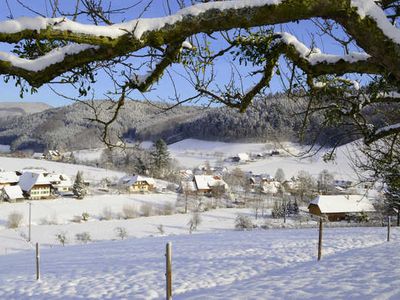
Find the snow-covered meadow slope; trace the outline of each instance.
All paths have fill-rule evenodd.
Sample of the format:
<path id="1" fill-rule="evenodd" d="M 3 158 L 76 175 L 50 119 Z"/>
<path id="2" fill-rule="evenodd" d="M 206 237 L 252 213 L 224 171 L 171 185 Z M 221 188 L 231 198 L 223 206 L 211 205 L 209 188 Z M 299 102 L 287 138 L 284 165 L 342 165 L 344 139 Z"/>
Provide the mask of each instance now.
<path id="1" fill-rule="evenodd" d="M 274 175 L 278 168 L 282 168 L 287 178 L 294 176 L 300 171 L 308 171 L 311 175 L 316 176 L 324 169 L 328 169 L 337 179 L 358 180 L 358 174 L 354 171 L 352 161 L 358 153 L 354 143 L 350 143 L 337 148 L 334 161 L 326 162 L 323 161 L 323 155 L 330 149 L 324 149 L 312 156 L 307 155 L 303 156 L 298 155 L 308 150 L 308 148 L 295 143 L 275 143 L 271 142 L 265 143 L 230 143 L 214 141 L 207 141 L 195 139 L 185 139 L 181 141 L 167 146 L 174 160 L 175 158 L 182 168 L 194 168 L 204 164 L 207 160 L 212 165 L 221 164 L 221 161 L 225 160 L 240 153 L 244 153 L 256 155 L 260 153 L 264 153 L 274 150 L 280 151 L 280 156 L 269 156 L 239 164 L 233 164 L 225 161 L 223 165 L 230 169 L 239 167 L 244 171 L 251 171 L 256 174 L 267 174 Z M 74 151 L 75 158 L 83 162 L 88 161 L 92 161 L 100 159 L 103 149 L 99 148 L 98 149 Z M 151 148 L 152 142 L 142 142 L 141 146 L 146 149 Z"/>
<path id="2" fill-rule="evenodd" d="M 280 151 L 281 155 L 263 158 L 241 164 L 230 165 L 226 164 L 228 168 L 240 167 L 243 171 L 251 171 L 256 174 L 267 173 L 273 176 L 278 168 L 282 168 L 287 178 L 294 176 L 301 170 L 309 172 L 312 175 L 317 176 L 323 169 L 327 169 L 339 179 L 357 179 L 357 175 L 352 166 L 352 161 L 357 153 L 354 143 L 347 144 L 337 148 L 334 161 L 326 162 L 323 161 L 323 156 L 329 149 L 323 149 L 318 153 L 310 157 L 297 157 L 300 153 L 305 152 L 307 148 L 294 143 L 284 143 L 280 144 L 272 143 L 233 143 L 215 142 L 192 139 L 187 139 L 168 146 L 168 148 L 174 158 L 184 166 L 189 167 L 195 167 L 207 161 L 214 165 L 218 160 L 242 153 L 253 154 L 262 153 L 267 151 L 276 150 Z"/>
<path id="3" fill-rule="evenodd" d="M 8 171 L 15 171 L 24 169 L 29 168 L 38 168 L 45 169 L 50 172 L 55 172 L 65 174 L 69 176 L 74 177 L 78 171 L 83 172 L 84 178 L 91 181 L 99 181 L 104 178 L 121 178 L 125 173 L 121 172 L 103 169 L 89 166 L 72 164 L 43 160 L 24 158 L 0 157 L 0 169 Z"/>
<path id="4" fill-rule="evenodd" d="M 34 250 L 30 250 L 20 253 L 0 257 L 0 298 L 5 299 L 163 299 L 165 295 L 165 259 L 164 254 L 166 242 L 172 241 L 173 251 L 173 299 L 398 299 L 400 295 L 400 255 L 398 249 L 400 245 L 400 237 L 397 227 L 393 233 L 392 242 L 385 242 L 385 228 L 331 228 L 325 230 L 322 261 L 316 262 L 317 229 L 262 230 L 243 232 L 234 231 L 209 234 L 198 234 L 101 242 L 75 246 L 46 248 L 41 253 L 41 281 L 35 282 Z"/>
<path id="5" fill-rule="evenodd" d="M 173 299 L 400 299 L 400 255 L 396 249 L 400 246 L 400 228 L 392 228 L 391 242 L 386 242 L 386 228 L 324 228 L 323 261 L 316 262 L 318 230 L 315 222 L 303 211 L 297 219 L 289 218 L 287 226 L 294 227 L 303 222 L 315 227 L 306 229 L 260 229 L 260 225 L 281 228 L 283 219 L 271 219 L 271 206 L 264 209 L 265 217 L 255 220 L 253 208 L 219 208 L 201 212 L 201 222 L 193 234 L 189 234 L 189 225 L 193 214 L 176 213 L 182 210 L 182 198 L 176 193 L 162 189 L 156 193 L 138 194 L 121 194 L 118 189 L 102 189 L 94 184 L 90 187 L 93 194 L 81 200 L 73 198 L 60 198 L 31 201 L 32 222 L 31 239 L 28 243 L 29 206 L 27 202 L 15 203 L 2 202 L 0 206 L 0 299 L 164 299 L 165 245 L 170 240 L 173 244 Z M 322 161 L 322 153 L 308 159 L 299 159 L 281 150 L 278 145 L 210 142 L 189 139 L 169 146 L 170 152 L 184 168 L 193 168 L 208 161 L 213 165 L 222 162 L 229 169 L 239 167 L 243 170 L 274 175 L 277 168 L 282 168 L 288 178 L 303 170 L 315 176 L 323 169 L 328 169 L 338 179 L 354 179 L 357 175 L 351 167 L 350 156 L 356 153 L 352 144 L 338 148 L 336 162 L 326 163 Z M 83 170 L 85 179 L 97 182 L 104 178 L 111 178 L 114 182 L 126 174 L 120 172 L 86 166 L 38 160 L 0 157 L 0 168 L 11 171 L 26 168 L 41 168 L 73 176 Z M 239 153 L 257 154 L 277 149 L 281 153 L 276 156 L 266 156 L 246 162 L 234 163 L 226 159 Z M 237 214 L 248 216 L 259 228 L 246 232 L 234 230 Z M 35 242 L 40 242 L 42 279 L 38 283 L 35 279 L 34 246 Z M 23 216 L 21 227 L 14 229 L 6 228 L 9 217 L 14 212 Z M 101 156 L 101 149 L 79 153 L 84 160 Z M 123 216 L 125 207 L 132 208 L 138 214 L 129 220 Z M 288 152 L 297 153 L 301 150 L 297 144 L 285 144 Z M 92 239 L 85 245 L 76 236 L 85 232 Z M 154 212 L 146 218 L 142 209 L 149 205 Z M 59 234 L 66 236 L 65 247 L 61 246 Z M 76 222 L 84 213 L 89 216 L 87 221 Z M 117 232 L 122 229 L 127 231 L 123 241 Z"/>

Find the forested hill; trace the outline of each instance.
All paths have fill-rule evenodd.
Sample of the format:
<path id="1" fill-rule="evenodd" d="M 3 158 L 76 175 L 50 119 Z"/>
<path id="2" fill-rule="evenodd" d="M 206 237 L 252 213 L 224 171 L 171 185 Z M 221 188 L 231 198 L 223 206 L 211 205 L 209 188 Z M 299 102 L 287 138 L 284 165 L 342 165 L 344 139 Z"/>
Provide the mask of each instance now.
<path id="1" fill-rule="evenodd" d="M 113 127 L 127 138 L 143 140 L 154 140 L 161 137 L 170 143 L 189 137 L 208 140 L 261 142 L 274 139 L 287 140 L 295 140 L 302 124 L 302 118 L 293 114 L 294 109 L 299 111 L 299 107 L 305 107 L 301 101 L 294 102 L 284 97 L 273 97 L 256 101 L 254 105 L 244 113 L 224 107 L 220 108 L 204 108 L 193 106 L 180 106 L 168 111 L 162 111 L 158 107 L 144 102 L 130 101 L 126 103 Z M 14 150 L 31 149 L 35 151 L 41 151 L 45 149 L 81 149 L 100 146 L 98 124 L 88 121 L 94 115 L 89 107 L 81 103 L 76 103 L 71 105 L 57 108 L 48 109 L 44 111 L 28 115 L 4 117 L 0 118 L 0 144 L 10 144 Z M 102 112 L 101 116 L 106 116 L 110 103 L 103 101 L 97 101 L 96 104 Z M 308 134 L 320 128 L 318 119 L 314 117 L 311 121 L 311 130 Z M 326 129 L 320 138 L 329 137 L 329 129 Z"/>

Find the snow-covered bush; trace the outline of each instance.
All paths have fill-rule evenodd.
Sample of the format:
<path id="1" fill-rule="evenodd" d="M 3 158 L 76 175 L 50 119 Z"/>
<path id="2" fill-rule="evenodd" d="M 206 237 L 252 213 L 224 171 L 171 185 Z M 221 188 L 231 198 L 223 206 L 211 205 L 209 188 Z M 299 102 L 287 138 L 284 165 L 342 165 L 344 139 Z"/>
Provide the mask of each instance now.
<path id="1" fill-rule="evenodd" d="M 164 235 L 165 233 L 165 232 L 164 228 L 162 224 L 161 224 L 157 226 L 157 230 L 159 231 L 160 235 Z"/>
<path id="2" fill-rule="evenodd" d="M 175 209 L 172 203 L 165 203 L 162 208 L 161 213 L 163 215 L 172 215 L 175 211 Z"/>
<path id="3" fill-rule="evenodd" d="M 122 217 L 125 219 L 132 219 L 137 217 L 138 215 L 137 210 L 135 205 L 129 205 L 127 204 L 123 206 L 122 211 Z"/>
<path id="4" fill-rule="evenodd" d="M 202 220 L 201 221 L 201 217 L 199 213 L 200 212 L 194 212 L 192 215 L 192 216 L 188 223 L 189 227 L 189 231 L 190 235 L 193 231 L 196 231 L 198 226 L 200 225 Z"/>
<path id="5" fill-rule="evenodd" d="M 235 220 L 235 229 L 240 230 L 250 230 L 254 228 L 255 227 L 250 217 L 243 215 L 237 215 L 236 219 Z"/>
<path id="6" fill-rule="evenodd" d="M 89 232 L 83 232 L 81 233 L 77 233 L 75 236 L 76 240 L 82 243 L 86 244 L 91 241 L 91 237 Z"/>
<path id="7" fill-rule="evenodd" d="M 41 224 L 39 225 L 58 225 L 58 221 L 57 216 L 55 213 L 51 218 L 47 217 L 45 217 L 41 218 L 39 223 Z"/>
<path id="8" fill-rule="evenodd" d="M 102 220 L 112 220 L 114 216 L 114 212 L 113 214 L 112 209 L 108 206 L 103 208 L 102 214 L 100 218 Z"/>
<path id="9" fill-rule="evenodd" d="M 21 225 L 23 218 L 23 214 L 22 214 L 18 212 L 13 212 L 9 214 L 7 221 L 7 228 L 17 228 Z"/>
<path id="10" fill-rule="evenodd" d="M 68 242 L 68 239 L 66 235 L 66 232 L 61 232 L 55 235 L 57 241 L 63 246 Z"/>
<path id="11" fill-rule="evenodd" d="M 125 239 L 128 235 L 128 233 L 126 229 L 127 228 L 121 227 L 117 227 L 116 226 L 115 231 L 117 235 L 117 237 L 121 238 L 121 240 Z"/>
<path id="12" fill-rule="evenodd" d="M 88 221 L 89 217 L 90 217 L 89 213 L 85 212 L 83 212 L 82 215 L 82 220 L 84 221 Z"/>
<path id="13" fill-rule="evenodd" d="M 153 211 L 153 207 L 152 205 L 148 203 L 145 203 L 141 205 L 140 210 L 142 216 L 147 217 L 152 215 Z"/>
<path id="14" fill-rule="evenodd" d="M 75 215 L 72 220 L 72 222 L 77 223 L 83 222 L 82 221 L 82 216 L 80 215 Z"/>

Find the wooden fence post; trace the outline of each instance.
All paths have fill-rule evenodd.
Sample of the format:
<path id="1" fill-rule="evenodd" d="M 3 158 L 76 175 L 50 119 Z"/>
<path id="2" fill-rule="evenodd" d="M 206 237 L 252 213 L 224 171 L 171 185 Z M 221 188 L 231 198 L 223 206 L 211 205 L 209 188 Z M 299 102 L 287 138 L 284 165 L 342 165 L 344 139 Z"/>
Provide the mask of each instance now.
<path id="1" fill-rule="evenodd" d="M 172 246 L 171 242 L 168 242 L 166 245 L 166 275 L 166 299 L 168 300 L 172 300 Z"/>
<path id="2" fill-rule="evenodd" d="M 31 219 L 31 209 L 32 203 L 30 202 L 28 202 L 29 206 L 29 225 L 28 238 L 28 242 L 31 242 L 31 222 L 32 224 Z"/>
<path id="3" fill-rule="evenodd" d="M 36 243 L 36 280 L 40 280 L 40 256 L 39 247 L 39 243 Z"/>
<path id="4" fill-rule="evenodd" d="M 323 221 L 321 216 L 319 223 L 319 233 L 318 250 L 318 261 L 320 261 L 322 256 L 322 243 L 323 227 Z"/>
<path id="5" fill-rule="evenodd" d="M 391 217 L 392 216 L 388 215 L 388 219 L 387 230 L 387 242 L 391 241 L 390 240 L 390 233 L 391 221 Z"/>

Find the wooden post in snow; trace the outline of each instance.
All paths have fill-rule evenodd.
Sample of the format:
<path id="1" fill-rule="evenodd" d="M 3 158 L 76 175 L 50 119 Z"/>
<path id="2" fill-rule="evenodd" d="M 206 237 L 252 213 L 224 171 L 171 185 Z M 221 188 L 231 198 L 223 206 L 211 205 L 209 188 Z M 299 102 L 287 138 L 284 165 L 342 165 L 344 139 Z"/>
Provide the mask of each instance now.
<path id="1" fill-rule="evenodd" d="M 31 219 L 31 209 L 32 203 L 30 202 L 28 202 L 29 206 L 29 227 L 28 238 L 28 242 L 31 242 L 31 222 L 32 224 Z"/>
<path id="2" fill-rule="evenodd" d="M 36 280 L 40 280 L 40 256 L 39 247 L 39 243 L 36 243 Z"/>
<path id="3" fill-rule="evenodd" d="M 168 242 L 166 245 L 166 255 L 165 253 L 166 259 L 166 299 L 168 300 L 172 300 L 172 246 L 171 242 Z"/>
<path id="4" fill-rule="evenodd" d="M 388 215 L 388 219 L 387 232 L 387 242 L 391 241 L 390 240 L 390 233 L 391 221 L 391 217 L 392 216 Z"/>
<path id="5" fill-rule="evenodd" d="M 323 221 L 322 216 L 319 221 L 319 233 L 318 250 L 318 261 L 320 261 L 322 256 L 322 243 L 323 227 Z"/>

